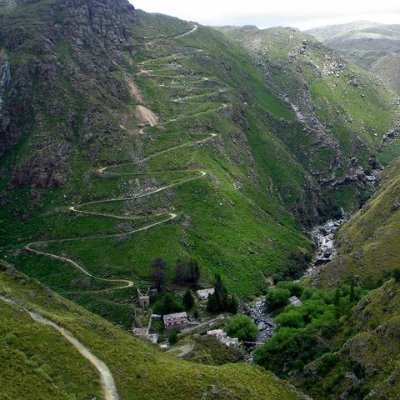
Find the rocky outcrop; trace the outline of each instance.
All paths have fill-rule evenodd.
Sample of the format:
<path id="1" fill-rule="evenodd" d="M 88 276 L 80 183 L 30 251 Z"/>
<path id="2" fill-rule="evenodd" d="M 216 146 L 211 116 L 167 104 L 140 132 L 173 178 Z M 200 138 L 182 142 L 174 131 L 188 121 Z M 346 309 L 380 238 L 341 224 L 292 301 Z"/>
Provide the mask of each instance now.
<path id="1" fill-rule="evenodd" d="M 36 188 L 42 188 L 57 187 L 61 186 L 66 182 L 69 170 L 67 162 L 69 152 L 67 145 L 61 145 L 55 144 L 47 147 L 41 151 L 41 153 L 32 157 L 28 160 L 15 168 L 12 179 L 12 185 L 16 187 L 27 185 L 31 185 Z"/>
<path id="2" fill-rule="evenodd" d="M 134 50 L 132 27 L 136 20 L 136 10 L 127 0 L 54 0 L 50 2 L 25 0 L 18 3 L 12 19 L 4 15 L 0 29 L 0 39 L 6 50 L 0 50 L 0 158 L 24 137 L 29 159 L 16 157 L 16 164 L 11 172 L 13 187 L 30 185 L 34 188 L 56 187 L 64 184 L 70 170 L 68 158 L 74 152 L 84 152 L 83 157 L 93 158 L 100 146 L 95 143 L 99 136 L 108 134 L 111 117 L 107 116 L 106 107 L 116 107 L 130 98 L 129 88 L 125 80 L 116 78 L 112 74 L 125 59 L 124 52 Z M 30 12 L 37 23 L 27 24 L 24 15 Z M 5 58 L 6 53 L 13 54 L 13 66 Z"/>
<path id="3" fill-rule="evenodd" d="M 0 66 L 0 113 L 3 107 L 3 94 L 11 79 L 10 65 L 8 61 L 6 61 L 1 65 Z M 1 61 L 1 56 L 0 59 Z"/>

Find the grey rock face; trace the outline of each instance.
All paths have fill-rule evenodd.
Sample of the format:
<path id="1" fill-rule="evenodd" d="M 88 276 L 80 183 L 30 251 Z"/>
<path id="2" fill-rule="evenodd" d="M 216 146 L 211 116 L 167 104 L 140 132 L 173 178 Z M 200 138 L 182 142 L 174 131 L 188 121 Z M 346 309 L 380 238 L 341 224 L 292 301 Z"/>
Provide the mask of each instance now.
<path id="1" fill-rule="evenodd" d="M 84 147 L 90 157 L 96 157 L 93 143 L 97 132 L 106 133 L 113 130 L 108 125 L 104 109 L 98 104 L 112 105 L 129 98 L 129 94 L 123 82 L 111 75 L 123 58 L 123 52 L 131 50 L 133 34 L 129 27 L 136 22 L 136 10 L 127 0 L 54 0 L 50 2 L 23 0 L 17 3 L 14 19 L 4 17 L 0 26 L 0 39 L 4 46 L 0 51 L 0 158 L 25 137 L 30 146 L 29 159 L 17 160 L 12 172 L 11 186 L 30 185 L 34 188 L 56 187 L 65 184 L 69 174 L 68 156 L 77 151 L 76 143 Z M 94 91 L 94 96 L 103 96 L 100 102 L 88 98 L 89 81 L 105 90 Z M 25 9 L 34 14 L 38 24 L 30 25 L 24 18 Z M 12 54 L 17 61 L 11 66 L 6 57 Z M 82 105 L 78 105 L 70 99 L 82 99 Z M 80 110 L 83 106 L 85 110 L 83 117 Z"/>

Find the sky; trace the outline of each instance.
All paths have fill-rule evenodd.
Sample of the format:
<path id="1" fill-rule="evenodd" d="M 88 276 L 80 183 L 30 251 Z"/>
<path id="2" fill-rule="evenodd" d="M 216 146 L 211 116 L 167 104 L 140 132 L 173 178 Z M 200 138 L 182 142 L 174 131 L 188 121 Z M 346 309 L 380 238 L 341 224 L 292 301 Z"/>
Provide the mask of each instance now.
<path id="1" fill-rule="evenodd" d="M 290 26 L 302 29 L 308 29 L 316 27 L 362 20 L 393 24 L 400 24 L 400 0 L 394 0 L 273 0 L 199 0 L 195 1 L 185 0 L 129 0 L 137 8 L 149 12 L 158 12 L 178 17 L 182 19 L 198 22 L 205 25 L 255 25 L 261 28 L 276 26 Z"/>

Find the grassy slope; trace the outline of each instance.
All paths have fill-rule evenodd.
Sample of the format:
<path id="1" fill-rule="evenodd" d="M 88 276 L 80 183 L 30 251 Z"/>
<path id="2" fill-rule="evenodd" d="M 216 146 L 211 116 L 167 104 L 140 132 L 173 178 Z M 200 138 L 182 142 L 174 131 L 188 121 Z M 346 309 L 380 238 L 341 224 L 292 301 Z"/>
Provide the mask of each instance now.
<path id="1" fill-rule="evenodd" d="M 325 178 L 331 174 L 341 177 L 349 171 L 348 159 L 354 155 L 365 168 L 368 157 L 376 152 L 380 144 L 382 135 L 392 127 L 396 118 L 396 96 L 376 81 L 373 75 L 342 58 L 339 53 L 324 46 L 311 36 L 290 28 L 274 28 L 262 30 L 253 27 L 237 28 L 228 27 L 221 30 L 249 50 L 255 59 L 264 69 L 268 82 L 277 92 L 289 97 L 291 102 L 295 104 L 306 118 L 317 117 L 324 127 L 324 135 L 328 142 L 321 141 L 310 133 L 306 135 L 297 133 L 285 136 L 286 142 L 296 153 L 300 162 L 312 173 Z M 305 39 L 308 47 L 302 56 L 299 52 Z M 345 196 L 339 193 L 338 197 L 342 205 L 347 206 Z M 355 77 L 357 86 L 350 84 L 350 77 Z M 329 73 L 333 67 L 334 73 Z M 339 64 L 343 65 L 338 69 Z"/>
<path id="2" fill-rule="evenodd" d="M 113 326 L 105 321 L 55 294 L 32 280 L 3 265 L 0 274 L 0 294 L 18 301 L 30 310 L 38 312 L 47 318 L 67 329 L 96 355 L 107 364 L 114 377 L 121 400 L 145 399 L 200 399 L 211 396 L 221 399 L 239 398 L 244 399 L 300 399 L 304 397 L 288 387 L 271 374 L 246 364 L 233 364 L 220 367 L 209 367 L 179 360 L 174 357 L 163 354 L 155 347 L 139 340 Z M 95 370 L 52 329 L 32 322 L 26 313 L 0 301 L 1 317 L 1 342 L 0 346 L 2 399 L 33 399 L 46 398 L 71 399 L 102 398 Z"/>
<path id="3" fill-rule="evenodd" d="M 321 282 L 325 285 L 334 285 L 339 281 L 344 281 L 356 275 L 360 277 L 361 282 L 365 285 L 374 286 L 383 281 L 394 269 L 399 267 L 399 249 L 398 245 L 400 238 L 400 215 L 399 210 L 392 210 L 392 204 L 400 198 L 399 182 L 400 176 L 400 159 L 395 159 L 386 169 L 378 192 L 368 201 L 366 205 L 351 218 L 340 230 L 338 236 L 339 253 L 335 260 L 323 269 L 321 275 Z"/>
<path id="4" fill-rule="evenodd" d="M 320 28 L 308 31 L 329 46 L 341 52 L 349 59 L 380 76 L 397 94 L 400 90 L 400 82 L 398 78 L 398 74 L 400 66 L 399 56 L 400 42 L 399 25 L 388 25 L 364 22 L 364 23 L 347 24 Z"/>
<path id="5" fill-rule="evenodd" d="M 18 251 L 24 244 L 33 241 L 118 233 L 145 226 L 159 218 L 155 214 L 175 211 L 179 217 L 173 221 L 144 232 L 107 239 L 49 243 L 47 250 L 72 257 L 96 276 L 133 279 L 140 287 L 148 277 L 150 261 L 157 256 L 167 258 L 171 276 L 176 259 L 194 257 L 203 265 L 204 281 L 211 281 L 214 273 L 219 272 L 230 289 L 241 295 L 250 295 L 261 291 L 265 285 L 263 277 L 281 268 L 289 251 L 307 251 L 310 247 L 291 211 L 300 205 L 312 217 L 319 199 L 309 202 L 308 191 L 316 191 L 316 184 L 279 136 L 281 132 L 300 130 L 292 110 L 266 86 L 261 71 L 254 67 L 248 53 L 214 30 L 202 27 L 193 35 L 174 40 L 172 36 L 191 29 L 192 25 L 169 17 L 139 13 L 138 23 L 131 26 L 138 50 L 134 53 L 121 52 L 111 79 L 127 90 L 126 75 L 135 81 L 145 99 L 145 105 L 158 115 L 161 125 L 145 129 L 145 135 L 139 135 L 135 109 L 137 102 L 134 98 L 112 96 L 109 101 L 99 101 L 115 92 L 96 76 L 92 78 L 97 84 L 87 88 L 82 82 L 85 93 L 81 93 L 84 110 L 93 115 L 93 107 L 104 111 L 94 126 L 83 124 L 77 132 L 68 159 L 71 175 L 63 188 L 39 191 L 39 200 L 32 202 L 26 187 L 12 191 L 1 210 L 1 243 L 3 256 L 11 257 L 24 272 L 39 279 L 45 284 L 119 324 L 129 327 L 132 321 L 130 301 L 135 292 L 131 289 L 94 295 L 89 291 L 105 287 L 103 283 L 86 278 L 66 264 Z M 139 217 L 136 221 L 126 222 L 105 217 L 75 215 L 65 209 L 68 205 L 89 201 L 134 195 L 147 189 L 179 182 L 198 175 L 197 168 L 206 171 L 208 176 L 187 182 L 141 200 L 91 206 L 84 209 Z M 43 135 L 53 138 L 58 126 L 45 118 L 46 124 L 40 134 L 34 132 L 1 160 L 3 172 L 2 189 L 8 186 L 12 165 L 20 163 L 35 150 Z M 130 165 L 116 170 L 127 175 L 103 177 L 95 173 L 94 167 L 142 158 L 181 144 L 189 144 L 208 137 L 214 131 L 218 137 L 200 145 L 191 145 L 164 153 L 141 165 Z M 64 69 L 66 84 L 64 95 L 73 104 L 78 88 L 67 78 L 77 69 L 82 68 L 76 55 L 65 42 L 57 45 L 57 56 Z M 47 87 L 36 87 L 36 96 L 52 96 Z M 25 49 L 18 49 L 11 57 L 23 59 Z M 170 101 L 188 95 L 200 96 L 182 102 Z M 142 67 L 154 72 L 136 75 L 143 61 Z M 24 19 L 15 14 L 12 21 L 24 25 Z M 81 135 L 94 134 L 89 143 L 84 142 Z M 30 8 L 33 19 L 40 2 Z M 104 57 L 104 65 L 110 62 L 103 53 L 95 57 Z M 54 136 L 54 140 L 64 142 L 62 137 Z"/>

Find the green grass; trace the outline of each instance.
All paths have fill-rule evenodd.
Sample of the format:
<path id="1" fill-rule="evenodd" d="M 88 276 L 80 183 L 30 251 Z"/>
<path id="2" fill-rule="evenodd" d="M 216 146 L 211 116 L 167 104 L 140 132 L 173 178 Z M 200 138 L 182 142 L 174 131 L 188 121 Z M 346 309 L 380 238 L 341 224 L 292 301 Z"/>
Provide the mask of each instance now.
<path id="1" fill-rule="evenodd" d="M 67 329 L 99 358 L 106 363 L 114 377 L 119 395 L 121 399 L 183 399 L 187 398 L 200 399 L 212 391 L 218 391 L 219 398 L 226 399 L 238 396 L 243 399 L 264 399 L 266 392 L 271 400 L 282 398 L 291 400 L 304 398 L 271 374 L 247 364 L 228 364 L 220 367 L 206 366 L 180 360 L 172 356 L 164 354 L 154 346 L 135 338 L 82 308 L 56 295 L 30 279 L 2 267 L 0 286 L 0 293 L 24 304 L 28 309 L 39 312 L 47 318 Z M 3 367 L 1 378 L 2 396 L 6 399 L 56 398 L 65 399 L 75 398 L 83 399 L 92 396 L 102 398 L 96 372 L 61 336 L 50 328 L 32 322 L 26 313 L 0 302 L 2 342 L 0 353 Z"/>
<path id="2" fill-rule="evenodd" d="M 311 244 L 304 234 L 301 223 L 308 226 L 318 221 L 318 215 L 330 215 L 330 204 L 322 196 L 314 171 L 329 175 L 337 151 L 331 146 L 323 146 L 314 152 L 315 137 L 303 131 L 291 106 L 284 99 L 283 85 L 288 73 L 267 75 L 247 50 L 212 28 L 200 27 L 196 33 L 177 40 L 172 38 L 193 25 L 161 15 L 148 15 L 138 11 L 139 24 L 123 21 L 132 31 L 131 43 L 136 52 L 88 46 L 79 55 L 64 37 L 55 44 L 54 56 L 62 67 L 48 87 L 45 80 L 35 80 L 32 88 L 33 104 L 43 124 L 26 128 L 27 134 L 9 154 L 0 161 L 2 191 L 8 189 L 15 165 L 24 166 L 49 153 L 42 145 L 47 140 L 65 150 L 64 158 L 68 179 L 62 188 L 45 190 L 33 189 L 34 202 L 28 187 L 10 190 L 0 210 L 0 255 L 16 262 L 21 270 L 112 321 L 127 327 L 132 323 L 131 293 L 127 290 L 98 294 L 92 292 L 107 287 L 98 281 L 88 280 L 68 264 L 19 251 L 29 242 L 49 241 L 46 251 L 70 257 L 96 276 L 131 279 L 143 286 L 148 279 L 152 258 L 161 257 L 167 259 L 169 279 L 177 259 L 195 258 L 201 264 L 204 284 L 211 284 L 214 273 L 220 273 L 229 290 L 243 297 L 259 294 L 266 288 L 265 277 L 275 274 L 286 265 L 289 253 L 310 252 Z M 144 128 L 142 135 L 135 112 L 138 101 L 129 95 L 126 79 L 135 82 L 144 99 L 144 105 L 160 118 L 157 126 Z M 27 6 L 28 18 L 17 13 L 4 23 L 19 27 L 38 20 L 48 2 Z M 272 30 L 267 36 L 273 43 L 271 53 L 277 62 L 287 58 L 287 44 L 280 34 L 273 39 Z M 11 52 L 16 69 L 25 67 L 33 43 L 27 43 Z M 67 210 L 72 205 L 83 211 L 111 214 L 132 219 L 128 221 L 105 216 L 77 215 Z M 172 212 L 179 217 L 145 231 L 123 234 L 159 221 Z M 333 102 L 348 94 L 343 83 L 340 93 L 321 112 L 327 119 L 335 109 Z M 343 146 L 357 149 L 349 135 L 345 138 L 348 126 L 338 122 Z M 347 193 L 336 195 L 336 202 L 350 209 L 355 196 Z M 319 82 L 317 89 L 335 97 L 331 82 Z M 377 92 L 375 97 L 379 106 L 386 104 L 386 92 Z M 315 77 L 306 66 L 304 78 L 309 78 L 311 91 Z M 30 23 L 29 29 L 34 41 L 42 38 Z M 172 102 L 177 96 L 198 96 L 181 102 Z M 61 113 L 49 113 L 42 104 L 50 104 Z M 54 17 L 58 21 L 65 17 L 58 7 Z M 373 122 L 360 116 L 354 125 Z M 100 175 L 97 168 L 116 165 Z M 136 75 L 142 66 L 152 73 Z M 379 120 L 385 117 L 389 125 L 391 114 L 388 110 Z M 66 242 L 52 241 L 68 238 L 80 239 Z M 77 85 L 76 74 L 85 78 Z M 127 200 L 106 203 L 111 198 Z M 157 193 L 152 192 L 165 186 L 170 187 Z M 294 84 L 298 75 L 286 82 Z M 117 237 L 92 238 L 112 234 Z M 82 67 L 82 59 L 86 60 L 87 68 Z M 380 121 L 376 128 L 384 129 Z M 360 150 L 364 158 L 368 151 Z"/>

